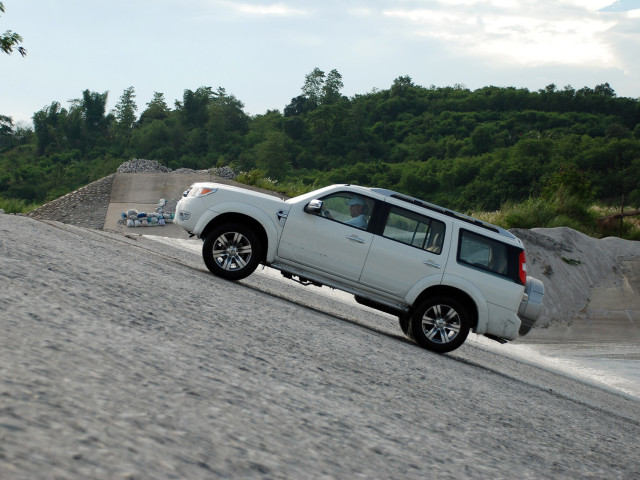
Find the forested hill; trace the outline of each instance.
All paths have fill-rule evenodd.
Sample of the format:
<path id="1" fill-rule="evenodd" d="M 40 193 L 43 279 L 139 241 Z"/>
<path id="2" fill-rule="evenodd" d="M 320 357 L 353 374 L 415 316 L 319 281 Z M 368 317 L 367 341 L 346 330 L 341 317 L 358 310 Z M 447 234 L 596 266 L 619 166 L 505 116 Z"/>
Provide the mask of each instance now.
<path id="1" fill-rule="evenodd" d="M 340 93 L 343 86 L 340 74 L 334 70 L 326 74 L 317 68 L 306 77 L 302 91 L 283 109 L 249 117 L 241 101 L 221 88 L 204 87 L 185 91 L 182 99 L 170 107 L 160 92 L 143 108 L 137 108 L 134 88 L 125 89 L 113 112 L 106 112 L 107 94 L 87 91 L 65 108 L 55 101 L 33 115 L 34 130 L 15 127 L 9 117 L 0 116 L 0 197 L 42 203 L 115 171 L 121 163 L 134 157 L 156 160 L 173 169 L 184 167 L 200 169 L 226 165 L 247 173 L 244 180 L 266 176 L 295 192 L 331 183 L 353 183 L 390 188 L 459 210 L 500 208 L 504 201 L 517 202 L 566 190 L 581 200 L 620 201 L 623 194 L 628 205 L 640 205 L 640 100 L 618 97 L 608 84 L 581 88 L 549 86 L 536 92 L 518 88 L 487 87 L 472 91 L 462 86 L 428 88 L 414 84 L 409 77 L 398 77 L 389 88 L 347 98 Z"/>

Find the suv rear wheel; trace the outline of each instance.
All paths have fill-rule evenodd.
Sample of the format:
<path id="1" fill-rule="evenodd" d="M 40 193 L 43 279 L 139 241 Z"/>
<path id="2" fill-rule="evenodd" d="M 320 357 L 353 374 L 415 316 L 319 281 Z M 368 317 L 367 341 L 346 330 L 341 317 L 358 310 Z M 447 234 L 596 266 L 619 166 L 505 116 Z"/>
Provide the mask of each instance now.
<path id="1" fill-rule="evenodd" d="M 440 353 L 448 352 L 460 347 L 467 337 L 470 329 L 469 317 L 464 307 L 454 299 L 446 297 L 434 297 L 418 305 L 413 314 L 409 326 L 408 338 L 412 338 L 420 345 L 426 349 Z"/>
<path id="2" fill-rule="evenodd" d="M 257 237 L 251 229 L 241 224 L 226 224 L 215 228 L 209 233 L 204 241 L 202 252 L 204 261 L 208 269 L 215 275 L 230 280 L 239 280 L 245 278 L 255 271 L 259 263 L 261 254 L 261 247 Z"/>

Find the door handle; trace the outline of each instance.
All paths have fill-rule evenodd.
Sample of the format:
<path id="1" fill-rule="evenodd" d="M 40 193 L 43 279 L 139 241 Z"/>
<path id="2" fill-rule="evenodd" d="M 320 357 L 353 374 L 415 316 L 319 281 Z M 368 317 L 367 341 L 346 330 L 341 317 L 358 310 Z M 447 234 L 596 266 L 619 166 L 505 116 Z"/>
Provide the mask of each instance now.
<path id="1" fill-rule="evenodd" d="M 423 263 L 429 266 L 430 266 L 441 269 L 442 267 L 443 266 L 439 264 L 430 260 L 427 260 L 423 261 Z"/>
<path id="2" fill-rule="evenodd" d="M 350 240 L 356 241 L 356 242 L 364 244 L 365 242 L 365 240 L 357 236 L 353 235 L 349 235 L 345 237 Z"/>

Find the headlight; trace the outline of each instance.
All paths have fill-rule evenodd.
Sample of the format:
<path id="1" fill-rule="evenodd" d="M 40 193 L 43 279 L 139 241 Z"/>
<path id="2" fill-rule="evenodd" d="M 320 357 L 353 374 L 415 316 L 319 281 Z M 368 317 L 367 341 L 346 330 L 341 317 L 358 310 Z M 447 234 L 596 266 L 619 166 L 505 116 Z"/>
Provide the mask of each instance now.
<path id="1" fill-rule="evenodd" d="M 217 187 L 205 187 L 201 186 L 201 187 L 192 188 L 187 194 L 188 197 L 200 197 L 208 195 L 216 192 L 217 191 Z"/>

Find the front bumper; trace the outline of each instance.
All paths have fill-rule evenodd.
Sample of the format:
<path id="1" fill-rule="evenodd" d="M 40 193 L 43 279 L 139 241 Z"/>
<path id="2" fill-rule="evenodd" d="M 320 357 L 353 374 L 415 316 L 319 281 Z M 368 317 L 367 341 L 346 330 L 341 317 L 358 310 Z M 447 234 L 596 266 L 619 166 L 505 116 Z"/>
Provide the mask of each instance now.
<path id="1" fill-rule="evenodd" d="M 199 216 L 204 208 L 201 199 L 195 198 L 188 198 L 184 197 L 179 201 L 177 205 L 174 219 L 174 223 L 183 229 L 191 233 L 194 232 Z"/>

